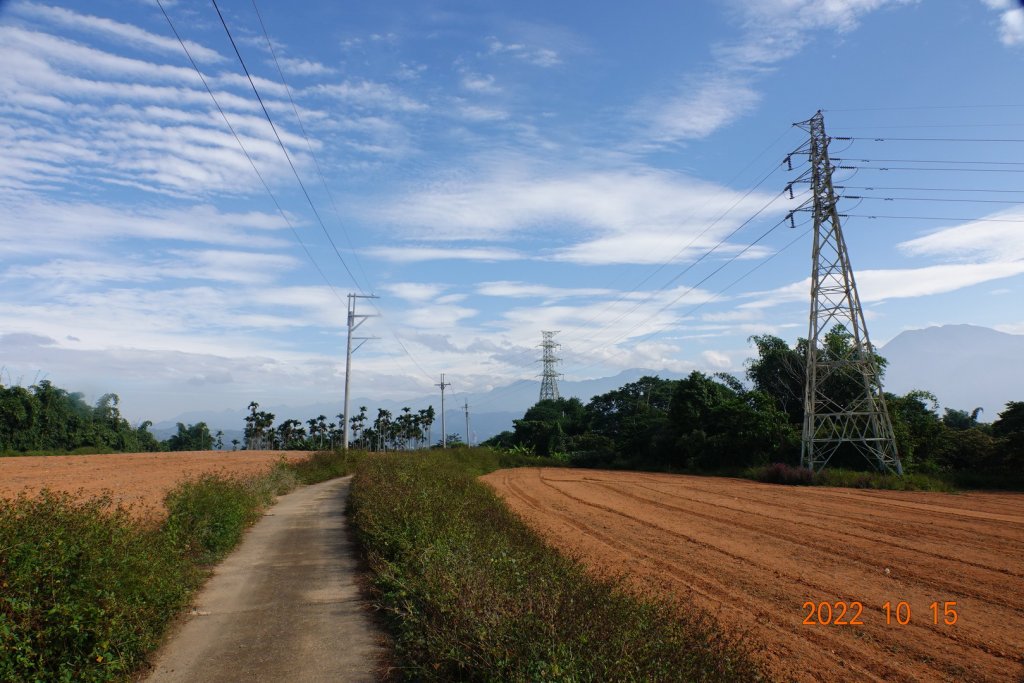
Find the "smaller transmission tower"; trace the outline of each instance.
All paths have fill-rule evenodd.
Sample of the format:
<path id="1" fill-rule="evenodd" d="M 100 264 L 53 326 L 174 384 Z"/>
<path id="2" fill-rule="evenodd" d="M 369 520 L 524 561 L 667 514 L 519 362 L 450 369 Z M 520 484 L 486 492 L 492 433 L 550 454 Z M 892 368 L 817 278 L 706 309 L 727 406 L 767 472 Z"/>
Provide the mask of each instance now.
<path id="1" fill-rule="evenodd" d="M 829 139 L 826 135 L 823 114 L 819 111 L 811 119 L 798 125 L 810 134 L 807 146 L 798 151 L 809 155 L 814 228 L 802 446 L 801 465 L 816 471 L 822 469 L 844 444 L 851 444 L 878 470 L 902 473 L 902 465 L 897 452 L 894 434 L 881 385 L 881 373 L 868 333 L 841 225 L 832 178 L 833 169 L 828 154 Z M 825 349 L 826 335 L 838 326 L 851 336 L 852 349 Z"/>
<path id="2" fill-rule="evenodd" d="M 559 331 L 542 331 L 542 340 L 541 347 L 543 351 L 541 362 L 543 367 L 541 376 L 542 380 L 539 395 L 539 400 L 559 400 L 559 394 L 557 382 L 560 375 L 556 369 L 556 364 L 562 359 L 555 357 L 555 350 L 561 345 L 554 341 L 554 336 Z"/>

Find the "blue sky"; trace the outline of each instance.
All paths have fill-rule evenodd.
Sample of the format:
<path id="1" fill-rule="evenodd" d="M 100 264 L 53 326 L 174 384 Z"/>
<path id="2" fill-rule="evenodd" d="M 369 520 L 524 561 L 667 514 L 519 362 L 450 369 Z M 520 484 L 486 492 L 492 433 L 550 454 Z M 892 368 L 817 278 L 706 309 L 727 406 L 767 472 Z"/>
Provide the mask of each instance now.
<path id="1" fill-rule="evenodd" d="M 376 292 L 378 312 L 361 330 L 381 337 L 358 351 L 352 385 L 356 396 L 399 399 L 431 393 L 441 371 L 458 391 L 481 391 L 538 374 L 540 330 L 560 330 L 562 370 L 571 379 L 607 376 L 627 368 L 742 372 L 750 334 L 806 335 L 810 239 L 805 212 L 791 230 L 784 216 L 801 203 L 783 190 L 800 172 L 781 163 L 805 138 L 793 125 L 823 107 L 829 132 L 838 165 L 847 238 L 873 340 L 878 346 L 903 330 L 948 323 L 971 323 L 1024 334 L 1024 80 L 1024 10 L 1014 1 L 779 0 L 700 2 L 495 2 L 260 3 L 259 11 L 274 49 L 270 52 L 251 0 L 220 0 L 221 10 L 313 206 L 296 180 L 211 4 L 192 0 L 165 2 L 167 12 L 271 193 L 261 184 L 155 3 L 96 0 L 87 4 L 0 3 L 0 294 L 2 382 L 29 384 L 44 377 L 90 395 L 119 391 L 128 417 L 166 419 L 184 411 L 341 400 L 346 293 Z"/>

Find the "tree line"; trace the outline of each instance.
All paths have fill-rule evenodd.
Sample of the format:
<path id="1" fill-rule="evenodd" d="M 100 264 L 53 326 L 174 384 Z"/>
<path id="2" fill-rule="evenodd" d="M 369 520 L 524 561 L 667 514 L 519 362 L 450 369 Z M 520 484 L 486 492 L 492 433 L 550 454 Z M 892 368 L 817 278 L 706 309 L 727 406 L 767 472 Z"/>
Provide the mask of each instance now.
<path id="1" fill-rule="evenodd" d="M 0 386 L 0 452 L 55 451 L 66 452 L 84 448 L 91 448 L 107 451 L 144 451 L 159 450 L 159 443 L 149 430 L 150 421 L 134 426 L 120 415 L 118 394 L 109 393 L 101 396 L 94 405 L 88 405 L 81 393 L 65 391 L 48 380 L 43 380 L 28 388 L 17 386 Z"/>
<path id="2" fill-rule="evenodd" d="M 793 347 L 776 335 L 751 336 L 758 355 L 746 361 L 745 384 L 732 375 L 694 372 L 684 379 L 670 380 L 647 376 L 583 403 L 575 398 L 541 401 L 526 411 L 522 419 L 514 420 L 514 429 L 491 438 L 485 445 L 530 451 L 542 456 L 555 456 L 581 466 L 713 471 L 733 470 L 772 463 L 799 464 L 802 425 L 807 341 L 800 338 Z M 954 476 L 970 481 L 1020 479 L 1024 466 L 1024 402 L 1010 402 L 990 425 L 978 421 L 980 409 L 945 408 L 941 413 L 938 399 L 928 391 L 916 390 L 901 396 L 885 393 L 903 466 L 907 472 Z M 856 351 L 851 335 L 841 326 L 830 331 L 818 353 L 822 361 L 848 358 Z M 834 372 L 829 377 L 827 391 L 842 406 L 864 391 L 861 376 Z M 837 450 L 829 466 L 864 469 L 871 466 L 854 448 Z M 887 360 L 875 356 L 883 373 Z"/>
<path id="3" fill-rule="evenodd" d="M 234 439 L 226 444 L 222 429 L 214 432 L 202 421 L 193 424 L 177 423 L 175 433 L 161 441 L 150 431 L 151 420 L 134 426 L 120 414 L 118 394 L 104 394 L 92 406 L 86 402 L 82 393 L 61 389 L 47 379 L 29 387 L 0 385 L 0 453 L 66 453 L 86 450 L 92 452 L 126 452 L 249 449 L 323 450 L 340 447 L 343 441 L 343 413 L 331 421 L 322 414 L 304 421 L 291 418 L 276 423 L 276 415 L 262 410 L 257 402 L 250 402 L 242 440 Z M 371 450 L 401 450 L 427 447 L 431 444 L 436 414 L 432 406 L 415 412 L 405 406 L 396 414 L 380 408 L 372 421 L 366 406 L 361 406 L 358 413 L 350 417 L 351 446 Z M 447 440 L 453 443 L 462 442 L 458 434 L 449 434 Z"/>
<path id="4" fill-rule="evenodd" d="M 344 424 L 344 414 L 336 415 L 336 421 L 328 422 L 325 414 L 303 421 L 287 419 L 274 426 L 276 415 L 259 409 L 259 405 L 256 401 L 249 403 L 249 413 L 245 420 L 244 447 L 251 450 L 280 448 L 292 450 L 335 448 L 342 444 L 344 435 L 341 425 Z M 370 423 L 367 406 L 360 406 L 359 412 L 349 418 L 351 439 L 350 446 L 368 450 L 407 450 L 429 446 L 436 415 L 433 406 L 414 412 L 408 407 L 403 407 L 397 416 L 387 409 L 378 409 L 376 418 Z M 458 439 L 457 435 L 449 435 L 447 440 Z"/>

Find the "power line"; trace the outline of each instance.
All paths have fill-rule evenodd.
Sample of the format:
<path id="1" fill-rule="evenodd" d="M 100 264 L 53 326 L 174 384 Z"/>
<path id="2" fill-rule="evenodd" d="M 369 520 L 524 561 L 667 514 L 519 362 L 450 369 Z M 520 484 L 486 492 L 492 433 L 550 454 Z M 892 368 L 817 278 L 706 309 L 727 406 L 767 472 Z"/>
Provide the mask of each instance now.
<path id="1" fill-rule="evenodd" d="M 1016 219 L 974 218 L 950 217 L 920 216 L 871 215 L 863 214 L 842 214 L 845 216 L 857 218 L 878 219 L 930 220 L 949 221 L 976 222 L 985 222 L 1014 223 L 1019 224 L 1024 223 L 1024 218 Z"/>
<path id="2" fill-rule="evenodd" d="M 920 167 L 882 166 L 839 165 L 838 165 L 834 168 L 845 170 L 867 170 L 890 171 L 896 170 L 907 171 L 918 171 L 935 172 L 937 171 L 970 172 L 1011 173 L 1024 173 L 1024 169 L 997 169 L 975 168 L 941 167 Z"/>
<path id="3" fill-rule="evenodd" d="M 927 163 L 969 164 L 988 165 L 1024 165 L 1024 162 L 1016 161 L 986 161 L 964 160 L 926 160 L 904 159 L 874 159 L 852 158 L 833 157 L 832 160 L 838 162 L 863 163 L 918 163 L 922 164 Z"/>
<path id="4" fill-rule="evenodd" d="M 229 40 L 248 80 L 255 95 L 295 177 L 312 211 L 335 253 L 347 273 L 361 293 L 365 293 L 362 287 L 342 256 L 314 204 L 285 146 L 256 86 L 219 7 L 216 0 L 211 0 Z"/>
<path id="5" fill-rule="evenodd" d="M 310 261 L 339 302 L 344 302 L 301 238 L 275 196 L 242 142 L 240 137 L 231 123 L 185 44 L 160 0 L 156 1 L 172 31 L 211 98 L 222 118 L 280 214 Z"/>
<path id="6" fill-rule="evenodd" d="M 845 198 L 852 199 L 894 201 L 913 201 L 936 202 L 978 203 L 992 203 L 1018 205 L 1022 203 L 1021 201 L 1007 200 L 977 199 L 955 198 L 915 197 L 886 197 L 872 196 L 850 195 L 841 195 Z"/>
<path id="7" fill-rule="evenodd" d="M 338 225 L 347 241 L 357 265 L 366 283 L 371 291 L 375 289 L 360 260 L 356 249 L 347 230 L 342 223 L 335 199 L 327 183 L 321 166 L 303 123 L 289 86 L 277 57 L 267 30 L 255 0 L 251 0 L 253 7 L 282 83 L 285 89 L 297 122 L 304 138 L 310 155 L 314 162 L 319 177 L 331 204 Z"/>
<path id="8" fill-rule="evenodd" d="M 820 110 L 824 112 L 900 112 L 942 110 L 1020 109 L 1024 104 L 915 104 L 907 106 L 858 106 L 860 108 L 836 110 Z"/>
<path id="9" fill-rule="evenodd" d="M 356 249 L 347 230 L 343 226 L 334 196 L 327 183 L 318 158 L 314 151 L 310 140 L 302 121 L 297 107 L 278 59 L 261 14 L 255 0 L 251 1 L 269 50 L 272 56 L 280 78 L 292 107 L 295 117 L 306 143 L 310 155 L 314 162 L 319 178 L 331 204 L 332 209 L 339 226 L 349 245 L 358 268 L 371 291 L 375 288 L 360 260 Z M 386 318 L 381 310 L 377 305 L 375 299 L 368 299 L 371 306 L 382 318 L 397 343 L 404 353 L 427 379 L 432 380 L 432 376 L 427 372 L 407 348 L 397 333 L 387 322 Z M 348 267 L 338 253 L 338 256 L 348 272 Z M 326 233 L 326 229 L 321 222 L 322 227 Z M 332 239 L 328 233 L 328 240 Z M 307 193 L 307 201 L 310 198 Z M 337 246 L 334 250 L 337 254 Z M 351 270 L 348 275 L 352 276 Z M 333 240 L 331 243 L 334 247 Z"/>
<path id="10" fill-rule="evenodd" d="M 1003 138 L 999 139 L 991 138 L 920 138 L 898 137 L 870 137 L 848 136 L 834 136 L 832 140 L 845 141 L 878 142 L 905 141 L 950 142 L 961 142 L 968 143 L 972 142 L 1001 143 L 1020 143 L 1024 142 L 1024 138 Z"/>
<path id="11" fill-rule="evenodd" d="M 879 190 L 892 191 L 910 191 L 933 192 L 982 192 L 1003 193 L 1024 194 L 1024 190 L 990 189 L 954 188 L 933 188 L 890 186 L 855 186 L 843 184 L 844 185 L 835 185 L 835 188 L 868 190 L 873 191 Z"/>

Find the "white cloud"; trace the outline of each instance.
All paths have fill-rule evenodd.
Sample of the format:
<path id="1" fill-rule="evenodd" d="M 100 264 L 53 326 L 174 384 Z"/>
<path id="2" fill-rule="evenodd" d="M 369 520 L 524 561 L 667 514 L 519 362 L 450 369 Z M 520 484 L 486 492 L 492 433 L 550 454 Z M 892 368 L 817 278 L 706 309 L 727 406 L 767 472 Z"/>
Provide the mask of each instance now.
<path id="1" fill-rule="evenodd" d="M 1005 11 L 1001 16 L 1000 39 L 1003 44 L 1010 46 L 1024 43 L 1024 8 L 1018 8 Z"/>
<path id="2" fill-rule="evenodd" d="M 715 74 L 699 79 L 682 89 L 679 94 L 654 107 L 652 113 L 647 114 L 655 140 L 662 141 L 703 138 L 753 110 L 760 99 L 759 94 L 740 78 L 733 75 Z M 652 107 L 648 105 L 644 110 L 651 111 Z"/>
<path id="3" fill-rule="evenodd" d="M 87 31 L 115 39 L 120 43 L 170 54 L 181 55 L 182 51 L 178 41 L 172 37 L 150 33 L 136 26 L 93 15 L 83 14 L 65 8 L 46 6 L 31 2 L 15 2 L 9 9 L 20 16 L 37 19 L 68 28 Z M 197 61 L 210 63 L 224 61 L 220 53 L 188 40 L 184 42 L 189 51 Z"/>
<path id="4" fill-rule="evenodd" d="M 1024 209 L 1016 208 L 985 217 L 999 222 L 978 221 L 939 230 L 922 237 L 900 243 L 898 247 L 907 254 L 917 256 L 937 256 L 957 260 L 980 259 L 995 261 L 1024 260 Z"/>
<path id="5" fill-rule="evenodd" d="M 256 212 L 225 212 L 208 205 L 197 205 L 185 208 L 164 209 L 105 206 L 84 202 L 62 202 L 31 199 L 12 203 L 0 202 L 0 243 L 7 254 L 64 255 L 70 254 L 78 256 L 103 252 L 109 240 L 144 239 L 256 248 L 278 248 L 291 242 L 272 234 L 287 227 L 280 215 Z"/>
<path id="6" fill-rule="evenodd" d="M 282 70 L 289 75 L 302 76 L 309 76 L 328 75 L 337 72 L 334 68 L 326 66 L 320 62 L 298 58 L 278 57 L 278 62 Z"/>
<path id="7" fill-rule="evenodd" d="M 479 93 L 490 94 L 495 94 L 501 92 L 501 88 L 495 84 L 495 78 L 491 75 L 478 74 L 470 72 L 464 72 L 462 76 L 461 84 L 464 89 Z"/>
<path id="8" fill-rule="evenodd" d="M 726 370 L 732 367 L 733 363 L 729 355 L 720 351 L 714 350 L 706 350 L 701 353 L 701 357 L 705 363 L 716 370 Z"/>
<path id="9" fill-rule="evenodd" d="M 457 113 L 462 117 L 468 120 L 476 122 L 487 122 L 504 120 L 508 118 L 508 112 L 497 108 L 465 103 L 460 103 L 457 109 Z"/>
<path id="10" fill-rule="evenodd" d="M 313 86 L 312 91 L 331 96 L 359 107 L 374 108 L 403 112 L 421 112 L 427 110 L 429 106 L 398 92 L 389 85 L 365 80 L 356 82 L 347 81 L 335 84 L 324 84 Z"/>
<path id="11" fill-rule="evenodd" d="M 414 303 L 421 303 L 435 300 L 448 288 L 447 285 L 426 283 L 404 282 L 397 282 L 383 286 L 384 291 L 391 293 L 395 297 Z"/>
<path id="12" fill-rule="evenodd" d="M 1024 43 L 1024 7 L 1013 0 L 981 0 L 989 9 L 999 12 L 1000 21 L 999 38 L 1004 45 L 1011 46 Z"/>
<path id="13" fill-rule="evenodd" d="M 398 246 L 394 247 L 372 247 L 364 251 L 369 255 L 389 261 L 400 263 L 406 263 L 442 260 L 469 260 L 486 262 L 493 261 L 505 261 L 522 259 L 524 256 L 512 250 L 496 248 L 456 248 L 412 246 Z"/>
<path id="14" fill-rule="evenodd" d="M 971 286 L 1018 275 L 1024 273 L 1024 261 L 935 265 L 918 268 L 865 270 L 856 272 L 858 292 L 863 303 L 870 303 L 894 299 L 928 296 L 956 291 Z M 767 308 L 783 304 L 808 300 L 810 293 L 810 278 L 766 292 L 755 292 L 748 295 L 753 301 L 742 304 L 739 308 Z"/>
<path id="15" fill-rule="evenodd" d="M 557 173 L 507 161 L 467 178 L 453 178 L 395 199 L 382 208 L 369 208 L 370 217 L 406 228 L 409 236 L 421 236 L 426 227 L 435 241 L 517 238 L 530 231 L 590 237 L 572 246 L 558 248 L 541 256 L 580 263 L 657 263 L 673 258 L 684 260 L 712 246 L 772 197 L 755 193 L 745 197 L 729 189 L 686 176 L 655 171 L 648 168 L 608 171 L 562 171 Z M 733 248 L 726 244 L 723 254 Z"/>
<path id="16" fill-rule="evenodd" d="M 829 30 L 846 32 L 854 29 L 862 16 L 887 6 L 905 3 L 910 0 L 732 0 L 729 4 L 741 27 L 742 35 L 737 41 L 714 46 L 714 63 L 700 75 L 689 77 L 678 91 L 657 94 L 649 98 L 635 116 L 646 123 L 648 143 L 664 143 L 704 138 L 753 110 L 760 100 L 760 96 L 753 86 L 755 77 L 780 62 L 798 53 L 816 31 Z"/>
<path id="17" fill-rule="evenodd" d="M 563 288 L 523 282 L 507 281 L 481 282 L 477 288 L 477 292 L 483 296 L 518 298 L 541 298 L 552 301 L 570 297 L 588 297 L 612 294 L 613 290 L 598 288 Z"/>
<path id="18" fill-rule="evenodd" d="M 537 47 L 519 43 L 504 43 L 492 37 L 488 42 L 488 47 L 490 54 L 495 55 L 505 54 L 539 67 L 548 68 L 558 65 L 562 61 L 557 51 L 546 47 Z"/>

